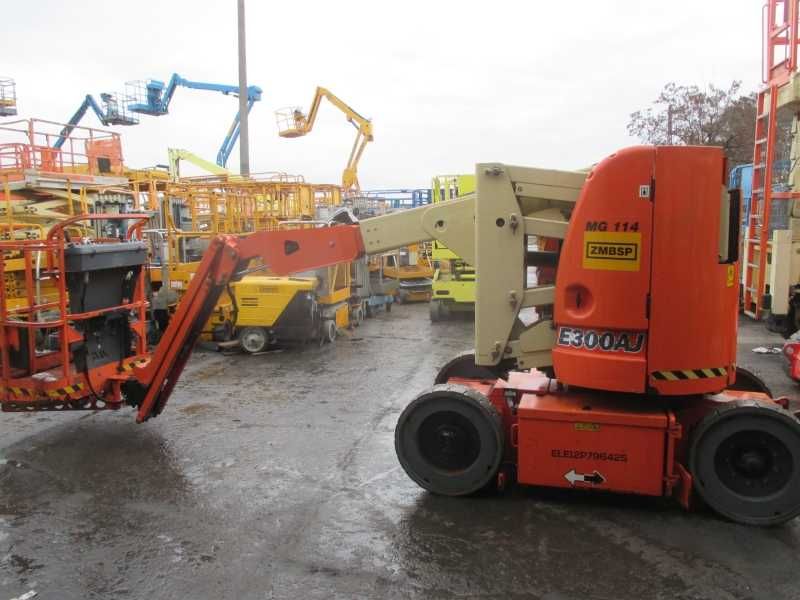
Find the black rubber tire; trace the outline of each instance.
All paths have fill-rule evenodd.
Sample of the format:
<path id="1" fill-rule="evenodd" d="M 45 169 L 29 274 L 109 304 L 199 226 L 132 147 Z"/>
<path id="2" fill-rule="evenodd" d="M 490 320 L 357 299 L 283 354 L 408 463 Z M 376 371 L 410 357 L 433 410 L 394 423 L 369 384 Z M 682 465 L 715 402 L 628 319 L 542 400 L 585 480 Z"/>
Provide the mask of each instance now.
<path id="1" fill-rule="evenodd" d="M 323 341 L 326 343 L 334 343 L 336 339 L 338 331 L 335 320 L 332 319 L 324 321 L 322 327 Z"/>
<path id="2" fill-rule="evenodd" d="M 473 389 L 458 384 L 437 385 L 416 397 L 401 414 L 395 430 L 395 447 L 398 460 L 409 477 L 424 489 L 436 494 L 448 496 L 464 496 L 480 490 L 493 482 L 503 457 L 504 443 L 502 419 L 486 397 Z"/>
<path id="3" fill-rule="evenodd" d="M 431 322 L 438 322 L 442 319 L 441 308 L 441 301 L 437 300 L 431 300 L 429 304 L 429 316 Z"/>
<path id="4" fill-rule="evenodd" d="M 374 310 L 372 306 L 371 306 L 369 302 L 365 303 L 365 314 L 366 318 L 372 318 L 374 315 Z"/>
<path id="5" fill-rule="evenodd" d="M 238 334 L 238 339 L 242 348 L 247 352 L 252 354 L 264 351 L 267 347 L 269 343 L 269 336 L 267 331 L 261 327 L 243 327 Z"/>
<path id="6" fill-rule="evenodd" d="M 762 379 L 754 373 L 742 367 L 736 367 L 736 382 L 727 389 L 739 391 L 744 391 L 757 392 L 767 394 L 770 398 L 774 397 L 770 389 Z"/>
<path id="7" fill-rule="evenodd" d="M 723 404 L 704 417 L 693 433 L 689 461 L 696 491 L 714 511 L 736 522 L 753 525 L 771 526 L 787 522 L 800 514 L 800 423 L 791 413 L 772 403 L 753 400 L 740 400 Z M 743 473 L 748 469 L 759 469 L 757 473 Z M 762 464 L 753 464 L 754 459 Z"/>
<path id="8" fill-rule="evenodd" d="M 460 377 L 474 379 L 490 379 L 505 378 L 512 367 L 509 361 L 505 361 L 496 366 L 479 366 L 475 364 L 475 356 L 474 351 L 465 351 L 455 357 L 442 367 L 437 374 L 434 383 L 437 384 L 443 384 L 453 377 Z"/>
<path id="9" fill-rule="evenodd" d="M 386 313 L 387 312 L 391 312 L 393 302 L 389 301 L 384 304 Z"/>

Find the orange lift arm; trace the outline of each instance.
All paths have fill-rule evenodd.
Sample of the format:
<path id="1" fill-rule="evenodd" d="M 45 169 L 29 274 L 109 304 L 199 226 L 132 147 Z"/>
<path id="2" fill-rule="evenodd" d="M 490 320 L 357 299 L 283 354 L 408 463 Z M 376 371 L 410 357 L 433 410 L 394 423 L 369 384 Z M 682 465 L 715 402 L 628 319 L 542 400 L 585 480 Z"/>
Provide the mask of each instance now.
<path id="1" fill-rule="evenodd" d="M 258 232 L 245 237 L 225 235 L 213 239 L 196 272 L 183 299 L 149 362 L 134 369 L 135 381 L 126 382 L 126 395 L 138 406 L 137 423 L 158 415 L 163 410 L 200 334 L 218 299 L 228 285 L 252 270 L 267 268 L 276 275 L 286 275 L 355 260 L 364 254 L 364 248 L 358 224 L 323 228 Z M 249 263 L 258 258 L 264 266 L 248 270 Z"/>

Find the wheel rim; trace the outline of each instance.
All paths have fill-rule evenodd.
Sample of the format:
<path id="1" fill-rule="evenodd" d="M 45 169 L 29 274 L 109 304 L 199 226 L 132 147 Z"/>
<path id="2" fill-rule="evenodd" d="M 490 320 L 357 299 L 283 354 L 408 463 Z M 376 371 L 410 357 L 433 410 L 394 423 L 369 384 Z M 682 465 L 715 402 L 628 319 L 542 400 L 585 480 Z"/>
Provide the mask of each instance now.
<path id="1" fill-rule="evenodd" d="M 266 337 L 263 331 L 256 329 L 248 329 L 243 332 L 240 341 L 244 349 L 252 353 L 262 351 L 266 343 Z"/>
<path id="2" fill-rule="evenodd" d="M 692 444 L 689 455 L 689 464 L 696 489 L 710 507 L 719 513 L 737 522 L 758 525 L 777 525 L 800 514 L 800 424 L 791 413 L 770 402 L 746 399 L 728 402 L 716 407 L 698 424 L 692 435 Z"/>
<path id="3" fill-rule="evenodd" d="M 418 442 L 422 456 L 429 462 L 437 468 L 449 471 L 455 471 L 464 470 L 474 463 L 480 453 L 481 447 L 480 436 L 474 425 L 461 415 L 454 412 L 446 411 L 431 415 L 425 419 L 419 429 L 418 436 Z"/>
<path id="4" fill-rule="evenodd" d="M 715 470 L 721 482 L 731 490 L 740 495 L 757 498 L 769 496 L 783 489 L 791 479 L 794 467 L 794 461 L 786 446 L 781 440 L 767 432 L 748 430 L 738 432 L 730 436 L 718 447 L 714 460 Z"/>
<path id="5" fill-rule="evenodd" d="M 496 474 L 503 457 L 504 441 L 501 417 L 486 396 L 466 386 L 450 384 L 437 386 L 415 398 L 402 412 L 395 431 L 395 448 L 398 458 L 406 473 L 420 486 L 434 493 L 452 496 L 470 494 L 486 486 Z"/>

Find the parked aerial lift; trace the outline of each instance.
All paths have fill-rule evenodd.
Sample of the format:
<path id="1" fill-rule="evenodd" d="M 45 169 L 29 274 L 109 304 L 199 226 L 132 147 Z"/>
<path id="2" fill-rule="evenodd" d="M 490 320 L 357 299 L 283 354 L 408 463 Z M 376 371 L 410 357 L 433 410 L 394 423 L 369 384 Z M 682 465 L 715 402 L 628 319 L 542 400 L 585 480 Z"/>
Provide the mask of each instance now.
<path id="1" fill-rule="evenodd" d="M 431 203 L 431 188 L 396 188 L 394 189 L 383 189 L 361 190 L 356 199 L 368 202 L 379 202 L 384 204 L 386 208 L 395 210 L 413 208 L 429 204 Z"/>
<path id="2" fill-rule="evenodd" d="M 156 116 L 167 115 L 175 90 L 179 87 L 217 92 L 227 95 L 238 97 L 239 93 L 239 86 L 195 81 L 189 80 L 174 73 L 165 85 L 163 81 L 152 79 L 141 81 L 132 81 L 127 83 L 127 94 L 134 100 L 128 104 L 128 110 L 134 113 Z M 239 114 L 238 110 L 217 154 L 216 161 L 218 166 L 225 167 L 228 159 L 238 139 L 240 131 Z M 247 89 L 247 109 L 248 113 L 256 102 L 261 100 L 262 92 L 261 87 L 250 85 Z"/>
<path id="3" fill-rule="evenodd" d="M 413 302 L 427 302 L 431 301 L 432 279 L 434 272 L 428 244 L 419 241 L 404 246 L 395 252 L 383 254 L 383 274 L 390 278 L 397 280 L 398 284 L 396 295 L 397 302 L 401 304 Z"/>
<path id="4" fill-rule="evenodd" d="M 743 274 L 742 293 L 744 314 L 756 319 L 766 318 L 768 327 L 787 336 L 800 329 L 800 203 L 800 137 L 796 134 L 800 120 L 800 80 L 798 76 L 798 57 L 800 0 L 767 0 L 763 8 L 762 87 L 757 94 L 754 153 L 750 173 L 752 181 L 745 234 L 742 267 Z M 776 151 L 778 147 L 779 112 L 792 116 L 790 157 L 788 161 L 779 161 Z M 781 172 L 788 172 L 788 177 L 782 182 Z"/>
<path id="5" fill-rule="evenodd" d="M 103 126 L 117 125 L 122 126 L 130 126 L 138 124 L 139 120 L 127 110 L 126 98 L 110 93 L 100 93 L 101 103 L 97 102 L 92 95 L 87 94 L 78 108 L 63 128 L 53 144 L 54 148 L 61 149 L 90 108 L 93 111 Z"/>
<path id="6" fill-rule="evenodd" d="M 321 208 L 339 204 L 341 191 L 337 186 L 306 184 L 301 177 L 284 174 L 260 175 L 244 179 L 239 175 L 222 175 L 215 177 L 174 179 L 165 185 L 160 208 L 164 221 L 162 230 L 148 229 L 154 249 L 151 267 L 152 308 L 158 324 L 157 335 L 165 330 L 171 315 L 186 292 L 210 240 L 220 233 L 239 235 L 284 227 L 292 228 L 317 226 L 323 223 L 314 219 L 315 212 Z M 222 342 L 237 340 L 246 352 L 261 353 L 273 344 L 302 343 L 312 340 L 333 341 L 339 329 L 348 327 L 358 311 L 347 312 L 351 293 L 349 265 L 334 265 L 290 277 L 277 277 L 268 271 L 255 273 L 232 284 L 221 297 L 204 331 L 204 339 Z"/>
<path id="7" fill-rule="evenodd" d="M 180 170 L 180 162 L 183 161 L 190 163 L 210 174 L 219 176 L 238 177 L 226 168 L 202 158 L 196 154 L 184 149 L 168 148 L 168 170 L 171 179 L 176 180 L 181 177 Z"/>
<path id="8" fill-rule="evenodd" d="M 470 312 L 474 310 L 475 294 L 475 269 L 438 240 L 432 242 L 431 257 L 434 267 L 429 308 L 430 319 L 434 322 L 447 318 L 454 312 Z M 462 175 L 441 175 L 433 177 L 431 186 L 433 203 L 451 200 L 475 192 L 475 177 L 472 173 Z"/>
<path id="9" fill-rule="evenodd" d="M 271 346 L 284 343 L 306 343 L 313 341 L 332 343 L 336 340 L 339 330 L 361 322 L 364 317 L 363 306 L 352 304 L 351 267 L 350 263 L 338 263 L 316 269 L 306 270 L 288 277 L 255 274 L 246 276 L 230 285 L 234 306 L 234 332 L 243 350 L 249 353 L 257 353 L 266 350 Z"/>
<path id="10" fill-rule="evenodd" d="M 171 77 L 166 84 L 162 81 L 153 79 L 131 81 L 127 82 L 125 94 L 102 93 L 100 104 L 91 95 L 87 95 L 69 121 L 54 144 L 54 148 L 61 148 L 74 127 L 78 125 L 89 109 L 93 111 L 104 126 L 117 125 L 128 126 L 140 123 L 137 115 L 162 116 L 168 114 L 170 104 L 175 92 L 178 87 L 219 92 L 223 94 L 238 97 L 239 91 L 238 85 L 218 84 L 188 80 L 175 73 Z M 216 163 L 221 167 L 225 167 L 228 159 L 238 139 L 240 127 L 238 110 L 217 154 Z M 262 89 L 257 86 L 248 86 L 247 91 L 247 106 L 248 114 L 255 102 L 262 100 Z"/>
<path id="11" fill-rule="evenodd" d="M 506 479 L 513 469 L 520 484 L 674 497 L 687 508 L 696 494 L 719 513 L 739 522 L 766 526 L 787 521 L 800 513 L 800 423 L 785 399 L 773 399 L 762 381 L 735 366 L 738 298 L 737 277 L 739 218 L 738 195 L 724 188 L 725 161 L 720 147 L 639 146 L 620 151 L 599 162 L 590 173 L 542 170 L 492 163 L 476 165 L 476 195 L 334 227 L 259 232 L 247 237 L 217 236 L 212 242 L 160 344 L 149 354 L 144 347 L 142 254 L 135 233 L 148 215 L 130 215 L 129 242 L 95 243 L 67 239 L 61 227 L 46 240 L 0 244 L 3 253 L 20 253 L 29 266 L 36 251 L 46 253 L 40 275 L 58 280 L 60 299 L 46 306 L 37 303 L 29 289 L 29 307 L 10 315 L 0 287 L 0 349 L 4 410 L 116 408 L 126 403 L 136 407 L 139 423 L 158 415 L 163 409 L 222 290 L 248 272 L 253 258 L 281 276 L 391 250 L 415 240 L 439 239 L 476 268 L 475 351 L 458 357 L 440 369 L 434 386 L 415 398 L 400 415 L 395 434 L 396 451 L 404 470 L 423 488 L 442 495 L 465 495 Z M 528 267 L 557 262 L 556 285 L 525 286 Z M 530 236 L 562 240 L 558 253 L 527 250 Z M 526 324 L 519 318 L 524 308 L 549 306 L 552 318 Z"/>
<path id="12" fill-rule="evenodd" d="M 14 79 L 6 77 L 0 77 L 0 117 L 14 116 L 17 115 L 17 109 L 16 86 Z"/>
<path id="13" fill-rule="evenodd" d="M 346 192 L 358 192 L 360 188 L 357 172 L 357 167 L 367 143 L 374 140 L 371 120 L 362 116 L 329 90 L 322 87 L 317 87 L 308 113 L 304 113 L 301 108 L 297 107 L 284 108 L 276 111 L 276 116 L 280 137 L 293 138 L 303 136 L 312 131 L 322 100 L 326 99 L 345 114 L 346 120 L 355 127 L 357 132 L 347 163 L 342 175 L 342 186 Z"/>
<path id="14" fill-rule="evenodd" d="M 383 308 L 386 312 L 390 312 L 396 296 L 398 285 L 396 280 L 386 277 L 383 271 L 383 263 L 382 256 L 369 257 L 365 256 L 351 264 L 352 281 L 351 314 L 353 315 L 352 324 L 358 326 L 364 317 L 369 318 L 374 316 Z M 370 260 L 374 260 L 378 267 L 374 270 L 370 268 Z"/>

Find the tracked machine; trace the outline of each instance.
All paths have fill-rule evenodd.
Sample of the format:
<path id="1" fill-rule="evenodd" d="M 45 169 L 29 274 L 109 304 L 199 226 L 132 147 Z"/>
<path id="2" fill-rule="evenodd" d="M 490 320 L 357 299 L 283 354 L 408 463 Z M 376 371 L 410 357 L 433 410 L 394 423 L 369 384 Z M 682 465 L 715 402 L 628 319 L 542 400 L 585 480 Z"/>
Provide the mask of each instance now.
<path id="1" fill-rule="evenodd" d="M 473 196 L 333 227 L 255 233 L 246 238 L 219 236 L 212 242 L 160 344 L 150 353 L 139 352 L 143 324 L 130 316 L 140 308 L 123 294 L 116 308 L 97 309 L 119 313 L 133 334 L 121 357 L 97 366 L 81 364 L 81 345 L 92 338 L 70 322 L 87 319 L 86 308 L 72 299 L 87 287 L 66 290 L 71 302 L 60 300 L 61 336 L 40 336 L 61 353 L 44 362 L 40 341 L 27 355 L 36 359 L 26 369 L 10 368 L 14 332 L 43 327 L 32 309 L 15 319 L 3 311 L 3 407 L 9 411 L 57 404 L 62 382 L 76 392 L 66 408 L 92 408 L 93 399 L 102 398 L 112 406 L 135 405 L 140 423 L 161 413 L 207 317 L 222 290 L 246 273 L 251 259 L 258 258 L 274 273 L 288 274 L 384 252 L 418 240 L 439 240 L 476 269 L 475 349 L 443 366 L 431 388 L 422 392 L 404 410 L 395 429 L 396 450 L 402 467 L 417 484 L 437 494 L 466 495 L 516 476 L 521 484 L 672 497 L 688 508 L 698 496 L 719 513 L 738 522 L 763 525 L 785 522 L 800 513 L 800 424 L 784 399 L 774 399 L 761 380 L 736 367 L 739 198 L 724 188 L 725 161 L 721 149 L 693 147 L 633 147 L 609 156 L 587 174 L 480 163 L 476 169 L 477 190 Z M 44 273 L 86 282 L 81 266 L 69 272 L 64 254 L 77 242 L 63 239 Z M 556 266 L 556 283 L 526 287 L 528 268 Z M 132 267 L 126 265 L 115 276 L 123 286 Z M 47 379 L 54 368 L 65 375 L 57 384 Z M 532 323 L 528 316 L 533 308 L 542 317 Z M 531 251 L 531 247 L 556 247 L 556 251 Z M 531 237 L 556 244 L 531 244 Z M 8 391 L 26 389 L 19 398 Z"/>

